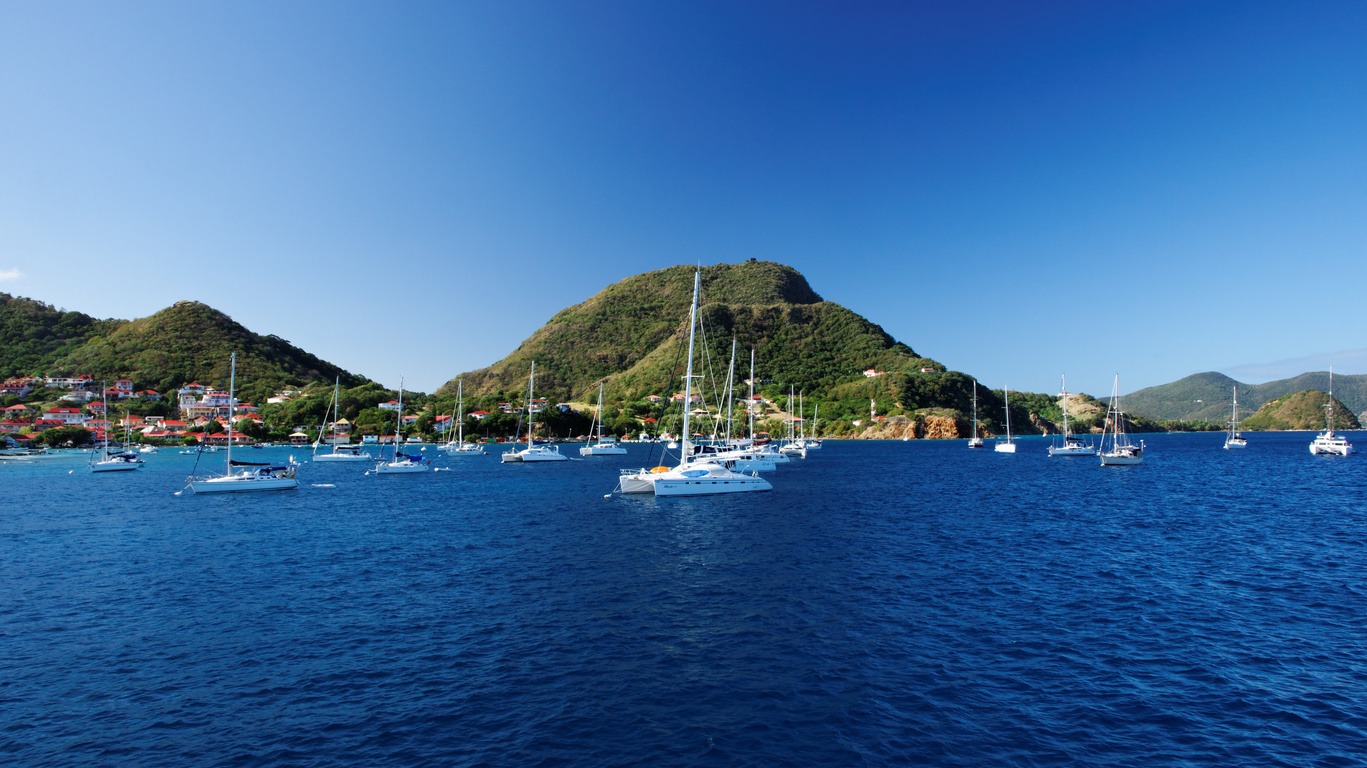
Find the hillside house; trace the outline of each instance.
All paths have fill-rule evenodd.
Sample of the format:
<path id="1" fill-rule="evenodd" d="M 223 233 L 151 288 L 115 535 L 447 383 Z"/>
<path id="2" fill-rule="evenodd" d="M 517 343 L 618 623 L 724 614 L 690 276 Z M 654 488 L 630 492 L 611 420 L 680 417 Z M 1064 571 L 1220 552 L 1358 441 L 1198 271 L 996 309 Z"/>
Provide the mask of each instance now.
<path id="1" fill-rule="evenodd" d="M 43 381 L 47 387 L 70 390 L 93 388 L 95 385 L 93 377 L 87 373 L 72 377 L 46 377 Z"/>
<path id="2" fill-rule="evenodd" d="M 84 423 L 87 419 L 86 415 L 82 413 L 81 409 L 75 408 L 52 408 L 44 414 L 43 420 L 48 421 L 56 421 L 63 425 L 79 425 Z"/>

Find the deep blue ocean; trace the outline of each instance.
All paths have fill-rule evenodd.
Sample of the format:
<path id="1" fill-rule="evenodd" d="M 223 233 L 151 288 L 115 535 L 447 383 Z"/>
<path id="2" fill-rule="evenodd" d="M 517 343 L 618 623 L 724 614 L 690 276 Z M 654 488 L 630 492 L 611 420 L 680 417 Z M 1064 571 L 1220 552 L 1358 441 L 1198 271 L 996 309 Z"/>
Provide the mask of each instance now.
<path id="1" fill-rule="evenodd" d="M 1045 438 L 1022 439 L 1016 456 L 967 449 L 963 441 L 836 442 L 771 475 L 774 492 L 702 499 L 606 498 L 621 466 L 642 466 L 648 450 L 550 465 L 501 465 L 496 456 L 435 460 L 451 470 L 416 476 L 365 476 L 366 465 L 303 464 L 298 492 L 234 496 L 175 495 L 195 457 L 163 451 L 136 473 L 90 475 L 83 456 L 0 466 L 0 765 L 37 766 L 1363 766 L 1367 760 L 1367 457 L 1310 457 L 1308 433 L 1252 434 L 1244 452 L 1221 451 L 1222 434 L 1145 435 L 1150 450 L 1142 467 L 1100 468 L 1095 459 L 1048 459 Z M 285 457 L 285 448 L 245 452 L 249 457 Z M 1348 433 L 1366 451 L 1367 434 Z"/>

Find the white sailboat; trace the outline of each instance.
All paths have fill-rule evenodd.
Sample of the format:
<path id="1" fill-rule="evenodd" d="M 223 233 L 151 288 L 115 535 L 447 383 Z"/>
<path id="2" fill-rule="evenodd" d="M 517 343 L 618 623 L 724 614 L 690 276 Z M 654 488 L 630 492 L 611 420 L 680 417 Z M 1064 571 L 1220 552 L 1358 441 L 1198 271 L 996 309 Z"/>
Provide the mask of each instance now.
<path id="1" fill-rule="evenodd" d="M 969 448 L 981 448 L 985 446 L 985 441 L 979 434 L 977 411 L 977 398 L 976 394 L 977 388 L 977 383 L 974 379 L 973 386 L 973 394 L 972 407 L 973 413 L 972 432 L 967 444 Z"/>
<path id="2" fill-rule="evenodd" d="M 335 379 L 334 397 L 328 409 L 325 413 L 320 427 L 318 439 L 313 443 L 313 451 L 312 462 L 366 462 L 374 460 L 370 453 L 361 451 L 360 447 L 347 444 L 339 445 L 336 427 L 341 418 L 339 408 L 340 378 Z M 326 433 L 329 413 L 333 415 L 333 436 L 330 441 L 332 450 L 327 453 L 317 453 Z"/>
<path id="3" fill-rule="evenodd" d="M 1062 389 L 1060 395 L 1060 404 L 1063 415 L 1062 420 L 1062 442 L 1052 444 L 1048 450 L 1048 455 L 1052 457 L 1057 456 L 1094 456 L 1097 452 L 1096 446 L 1082 440 L 1071 433 L 1068 426 L 1068 393 L 1066 389 L 1066 373 L 1062 379 Z"/>
<path id="4" fill-rule="evenodd" d="M 1311 455 L 1324 455 L 1347 456 L 1353 452 L 1353 448 L 1346 438 L 1335 433 L 1333 418 L 1333 369 L 1331 365 L 1330 372 L 1328 399 L 1325 406 L 1326 412 L 1326 431 L 1317 435 L 1309 445 Z"/>
<path id="5" fill-rule="evenodd" d="M 1142 439 L 1138 445 L 1133 444 L 1124 430 L 1124 415 L 1120 407 L 1117 373 L 1107 416 L 1107 429 L 1102 438 L 1099 455 L 1101 466 L 1113 466 L 1136 465 L 1142 463 L 1145 446 Z"/>
<path id="6" fill-rule="evenodd" d="M 676 468 L 658 467 L 646 469 L 623 470 L 617 488 L 623 493 L 653 493 L 657 496 L 695 496 L 772 490 L 772 484 L 754 474 L 740 474 L 722 464 L 706 462 L 690 463 L 692 451 L 689 417 L 693 377 L 693 357 L 700 285 L 700 270 L 695 275 L 693 297 L 689 318 L 690 323 L 687 366 L 685 377 L 685 392 L 680 464 Z"/>
<path id="7" fill-rule="evenodd" d="M 463 436 L 463 380 L 458 379 L 458 389 L 457 410 L 454 418 L 457 434 L 455 438 L 440 446 L 440 450 L 454 456 L 480 456 L 485 455 L 484 446 L 477 442 L 465 443 Z"/>
<path id="8" fill-rule="evenodd" d="M 994 452 L 1016 454 L 1016 445 L 1013 440 L 1011 433 L 1009 402 L 1009 389 L 1004 387 L 1004 398 L 1005 418 L 1006 434 L 1004 439 L 999 438 L 994 445 Z"/>
<path id="9" fill-rule="evenodd" d="M 603 435 L 602 410 L 602 405 L 604 382 L 600 381 L 600 388 L 594 420 L 589 433 L 591 439 L 596 432 L 597 436 L 596 441 L 580 448 L 578 453 L 582 456 L 611 455 L 627 455 L 627 450 L 618 441 L 615 436 L 607 436 Z"/>
<path id="10" fill-rule="evenodd" d="M 262 463 L 236 461 L 232 460 L 233 436 L 233 424 L 235 412 L 235 363 L 236 355 L 234 351 L 230 359 L 229 414 L 227 428 L 227 445 L 224 474 L 190 482 L 189 487 L 195 493 L 249 492 L 290 490 L 299 488 L 293 461 L 283 465 L 266 462 Z"/>
<path id="11" fill-rule="evenodd" d="M 558 446 L 546 444 L 535 444 L 534 439 L 534 415 L 533 408 L 535 363 L 533 360 L 531 367 L 526 411 L 528 422 L 527 445 L 522 449 L 512 449 L 502 454 L 501 463 L 528 463 L 558 461 L 566 461 L 570 458 L 559 452 Z"/>
<path id="12" fill-rule="evenodd" d="M 108 418 L 107 395 L 103 395 L 103 401 L 104 407 L 103 412 L 105 420 L 104 437 L 102 450 L 92 455 L 89 467 L 91 472 L 107 472 L 136 470 L 142 466 L 143 462 L 136 453 L 128 451 L 111 452 L 108 437 L 112 423 Z"/>
<path id="13" fill-rule="evenodd" d="M 398 398 L 398 408 L 396 414 L 396 427 L 394 439 L 394 454 L 392 460 L 387 462 L 381 461 L 376 463 L 373 471 L 377 474 L 410 474 L 423 473 L 429 471 L 430 467 L 423 459 L 420 454 L 407 454 L 402 452 L 400 448 L 402 444 L 403 382 L 402 377 Z"/>
<path id="14" fill-rule="evenodd" d="M 1238 430 L 1238 418 L 1237 385 L 1233 386 L 1233 397 L 1232 414 L 1230 422 L 1230 427 L 1226 438 L 1224 442 L 1224 449 L 1239 448 L 1243 448 L 1247 446 L 1247 440 Z"/>

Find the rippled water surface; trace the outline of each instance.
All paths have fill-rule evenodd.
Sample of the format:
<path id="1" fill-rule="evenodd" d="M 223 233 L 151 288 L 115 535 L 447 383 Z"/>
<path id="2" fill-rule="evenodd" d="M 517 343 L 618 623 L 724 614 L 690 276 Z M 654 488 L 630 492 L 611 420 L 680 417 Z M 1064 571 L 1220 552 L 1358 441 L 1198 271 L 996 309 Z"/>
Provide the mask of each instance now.
<path id="1" fill-rule="evenodd" d="M 1311 458 L 1306 434 L 1251 435 L 1245 452 L 1221 451 L 1221 434 L 1153 436 L 1144 466 L 1102 469 L 1091 459 L 1047 459 L 1044 439 L 1024 439 L 1016 456 L 967 449 L 962 442 L 835 443 L 773 474 L 774 493 L 703 499 L 605 498 L 620 466 L 640 465 L 647 452 L 546 465 L 499 465 L 496 456 L 436 460 L 449 470 L 423 476 L 364 476 L 365 467 L 305 464 L 299 492 L 229 497 L 175 495 L 194 457 L 161 453 L 137 473 L 89 475 L 80 457 L 0 467 L 0 763 L 24 766 L 878 765 L 1345 766 L 1367 762 L 1367 458 Z"/>

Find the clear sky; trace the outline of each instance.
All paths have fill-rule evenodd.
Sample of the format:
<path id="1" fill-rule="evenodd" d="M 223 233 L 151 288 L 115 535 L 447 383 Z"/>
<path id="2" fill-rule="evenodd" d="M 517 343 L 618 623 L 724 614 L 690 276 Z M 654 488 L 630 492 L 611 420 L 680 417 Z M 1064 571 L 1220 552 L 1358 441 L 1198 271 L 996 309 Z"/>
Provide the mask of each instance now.
<path id="1" fill-rule="evenodd" d="M 1315 368 L 1367 374 L 1361 295 L 1367 263 L 1367 2 L 558 2 L 0 2 L 0 290 L 101 317 L 141 318 L 184 298 L 206 302 L 260 333 L 273 333 L 363 376 L 430 392 L 456 373 L 496 362 L 559 310 L 635 273 L 678 264 L 767 259 L 795 266 L 820 294 L 861 313 L 916 350 L 994 386 L 1050 393 L 1066 370 L 1071 390 L 1108 395 L 1116 371 L 1126 392 L 1212 369 L 1260 381 Z"/>

